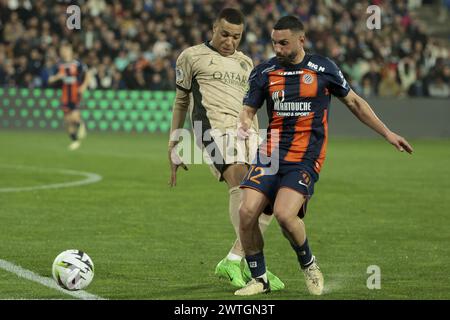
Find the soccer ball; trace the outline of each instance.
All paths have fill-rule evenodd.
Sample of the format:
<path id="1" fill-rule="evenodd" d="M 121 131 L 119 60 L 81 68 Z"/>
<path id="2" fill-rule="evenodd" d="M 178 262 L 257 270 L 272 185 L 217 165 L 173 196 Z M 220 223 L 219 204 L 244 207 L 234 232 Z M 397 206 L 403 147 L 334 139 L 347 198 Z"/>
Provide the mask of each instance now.
<path id="1" fill-rule="evenodd" d="M 67 250 L 59 254 L 55 259 L 52 266 L 52 273 L 53 277 L 58 284 L 60 286 L 65 289 L 73 291 L 84 289 L 90 284 L 94 276 L 94 264 L 90 257 L 84 252 L 79 250 L 71 249 L 72 250 Z"/>

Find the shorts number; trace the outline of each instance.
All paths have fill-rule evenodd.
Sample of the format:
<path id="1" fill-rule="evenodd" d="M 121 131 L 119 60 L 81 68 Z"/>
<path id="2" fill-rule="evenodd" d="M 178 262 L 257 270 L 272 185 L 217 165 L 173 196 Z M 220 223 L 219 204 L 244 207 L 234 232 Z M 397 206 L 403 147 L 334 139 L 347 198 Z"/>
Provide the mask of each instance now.
<path id="1" fill-rule="evenodd" d="M 256 167 L 255 165 L 251 165 L 251 167 L 246 177 L 246 179 L 248 179 L 253 182 L 257 184 L 259 184 L 261 183 L 258 179 L 262 176 L 264 175 L 264 168 L 260 167 Z M 257 173 L 257 174 L 252 176 L 253 173 Z"/>

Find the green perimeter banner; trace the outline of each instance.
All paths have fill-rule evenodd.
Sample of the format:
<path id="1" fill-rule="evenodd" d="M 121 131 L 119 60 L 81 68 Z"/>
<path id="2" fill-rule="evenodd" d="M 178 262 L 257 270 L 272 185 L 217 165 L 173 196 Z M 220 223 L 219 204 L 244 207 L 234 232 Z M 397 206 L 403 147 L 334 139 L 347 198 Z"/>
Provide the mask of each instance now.
<path id="1" fill-rule="evenodd" d="M 84 92 L 80 110 L 82 118 L 85 122 L 88 130 L 105 131 L 140 132 L 168 132 L 171 124 L 172 106 L 175 95 L 175 91 L 143 91 L 121 90 L 93 90 Z M 50 129 L 63 129 L 63 112 L 61 108 L 61 90 L 55 89 L 40 89 L 0 88 L 0 128 L 9 128 Z"/>

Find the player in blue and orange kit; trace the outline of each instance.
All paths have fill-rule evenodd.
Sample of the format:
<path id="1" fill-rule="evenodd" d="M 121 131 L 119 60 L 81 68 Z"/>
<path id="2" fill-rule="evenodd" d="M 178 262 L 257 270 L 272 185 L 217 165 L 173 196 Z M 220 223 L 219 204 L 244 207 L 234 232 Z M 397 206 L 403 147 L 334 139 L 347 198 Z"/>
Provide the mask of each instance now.
<path id="1" fill-rule="evenodd" d="M 78 149 L 80 145 L 80 139 L 84 138 L 86 134 L 86 129 L 84 124 L 81 119 L 79 107 L 83 91 L 85 91 L 90 80 L 90 74 L 87 67 L 73 57 L 73 51 L 71 45 L 67 44 L 63 44 L 60 48 L 60 52 L 61 60 L 55 67 L 54 75 L 49 78 L 49 84 L 52 84 L 58 81 L 62 82 L 61 106 L 64 113 L 64 120 L 67 132 L 72 140 L 72 142 L 69 146 L 70 150 Z"/>
<path id="2" fill-rule="evenodd" d="M 285 16 L 276 23 L 272 32 L 272 41 L 276 56 L 254 68 L 249 78 L 250 88 L 244 99 L 244 107 L 240 115 L 240 124 L 237 135 L 244 139 L 249 136 L 250 124 L 257 110 L 266 100 L 269 117 L 269 128 L 267 139 L 259 148 L 258 156 L 241 185 L 243 189 L 243 197 L 240 208 L 240 237 L 252 275 L 252 280 L 243 288 L 236 291 L 235 295 L 252 295 L 270 291 L 265 266 L 263 251 L 263 241 L 258 226 L 258 217 L 265 208 L 270 207 L 282 230 L 297 255 L 300 266 L 304 273 L 307 287 L 311 294 L 318 295 L 323 293 L 324 279 L 308 244 L 303 218 L 306 213 L 306 205 L 313 192 L 314 184 L 318 179 L 325 158 L 328 133 L 328 109 L 332 95 L 337 96 L 355 115 L 358 119 L 381 135 L 399 150 L 412 153 L 412 148 L 405 139 L 389 130 L 374 113 L 366 101 L 353 92 L 335 63 L 328 58 L 313 54 L 306 54 L 303 48 L 305 37 L 302 22 L 293 16 Z"/>

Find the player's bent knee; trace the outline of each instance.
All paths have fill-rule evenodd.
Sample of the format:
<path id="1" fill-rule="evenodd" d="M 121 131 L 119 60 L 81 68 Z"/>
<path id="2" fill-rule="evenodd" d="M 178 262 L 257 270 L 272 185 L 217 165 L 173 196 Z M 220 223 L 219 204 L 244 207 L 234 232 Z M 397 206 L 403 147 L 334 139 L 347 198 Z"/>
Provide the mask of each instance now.
<path id="1" fill-rule="evenodd" d="M 295 219 L 296 218 L 286 212 L 281 210 L 282 211 L 274 211 L 274 215 L 278 222 L 281 228 L 285 229 L 289 229 L 289 225 L 291 224 L 293 219 Z"/>

